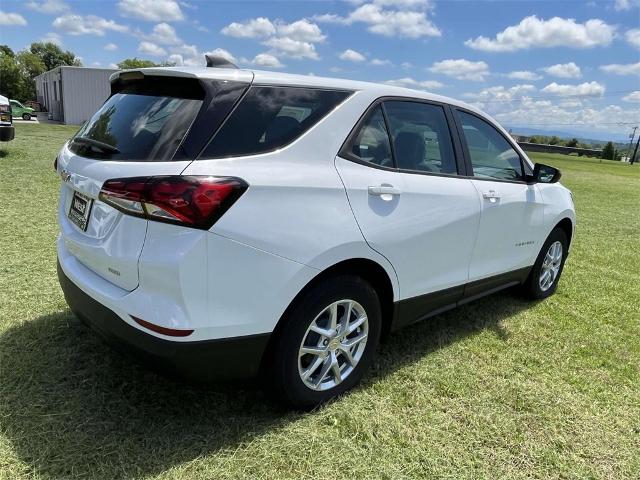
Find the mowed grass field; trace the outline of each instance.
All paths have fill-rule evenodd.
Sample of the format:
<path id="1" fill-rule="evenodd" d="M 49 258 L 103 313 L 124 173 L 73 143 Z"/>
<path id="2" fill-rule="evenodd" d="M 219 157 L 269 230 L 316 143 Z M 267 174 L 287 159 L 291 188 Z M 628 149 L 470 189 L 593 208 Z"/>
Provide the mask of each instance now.
<path id="1" fill-rule="evenodd" d="M 15 141 L 0 146 L 0 479 L 133 478 L 158 479 L 441 478 L 464 479 L 491 478 L 640 478 L 640 166 L 554 155 L 532 155 L 537 160 L 562 168 L 564 183 L 573 190 L 579 219 L 577 234 L 557 295 L 537 304 L 528 303 L 513 292 L 500 293 L 396 333 L 381 347 L 375 366 L 358 390 L 318 410 L 305 414 L 281 411 L 250 384 L 193 386 L 158 377 L 107 347 L 75 319 L 66 306 L 55 276 L 56 205 L 59 182 L 51 167 L 56 153 L 75 128 L 43 125 L 18 125 Z"/>

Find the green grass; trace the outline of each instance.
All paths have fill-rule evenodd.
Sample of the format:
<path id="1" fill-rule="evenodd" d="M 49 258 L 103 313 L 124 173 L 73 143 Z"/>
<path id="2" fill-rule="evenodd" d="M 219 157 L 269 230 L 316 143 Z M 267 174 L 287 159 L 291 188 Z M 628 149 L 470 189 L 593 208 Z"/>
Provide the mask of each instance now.
<path id="1" fill-rule="evenodd" d="M 579 220 L 576 240 L 556 296 L 534 305 L 509 292 L 492 296 L 399 332 L 383 345 L 374 368 L 357 391 L 308 415 L 284 412 L 266 401 L 252 385 L 189 386 L 159 377 L 109 349 L 68 312 L 55 276 L 55 214 L 59 181 L 51 168 L 56 152 L 74 128 L 48 125 L 17 125 L 16 140 L 0 147 L 0 478 L 163 478 L 215 479 L 232 478 L 413 478 L 418 477 L 475 478 L 639 478 L 640 458 L 640 168 L 616 163 L 553 155 L 532 155 L 535 159 L 562 168 L 564 183 L 574 191 Z"/>

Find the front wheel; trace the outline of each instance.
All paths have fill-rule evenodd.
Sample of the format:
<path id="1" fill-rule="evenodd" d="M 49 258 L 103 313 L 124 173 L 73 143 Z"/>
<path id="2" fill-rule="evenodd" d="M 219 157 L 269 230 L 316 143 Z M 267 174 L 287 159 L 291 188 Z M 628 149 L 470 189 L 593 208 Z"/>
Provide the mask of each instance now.
<path id="1" fill-rule="evenodd" d="M 532 299 L 543 299 L 553 294 L 557 289 L 558 283 L 563 270 L 564 264 L 567 256 L 569 243 L 565 232 L 559 228 L 555 228 L 548 237 L 543 246 L 524 286 L 525 293 Z"/>
<path id="2" fill-rule="evenodd" d="M 313 408 L 345 392 L 357 384 L 371 363 L 379 340 L 381 328 L 381 309 L 377 293 L 368 283 L 358 277 L 345 275 L 323 281 L 310 289 L 295 301 L 278 331 L 265 372 L 266 386 L 274 398 L 296 408 L 305 409 Z"/>
<path id="3" fill-rule="evenodd" d="M 24 113 L 22 116 L 23 120 L 26 120 L 27 121 L 31 119 L 31 115 L 27 113 Z"/>

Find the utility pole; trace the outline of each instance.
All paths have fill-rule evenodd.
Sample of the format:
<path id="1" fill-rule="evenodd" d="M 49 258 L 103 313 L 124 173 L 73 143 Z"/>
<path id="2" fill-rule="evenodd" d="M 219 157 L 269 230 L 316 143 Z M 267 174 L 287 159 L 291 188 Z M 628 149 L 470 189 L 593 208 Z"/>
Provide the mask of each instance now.
<path id="1" fill-rule="evenodd" d="M 637 140 L 633 155 L 630 160 L 630 163 L 632 166 L 636 158 L 638 152 L 638 148 L 640 144 L 640 135 L 639 135 Z"/>
<path id="2" fill-rule="evenodd" d="M 631 163 L 632 164 L 633 163 L 631 158 L 630 157 L 631 150 L 636 131 L 636 130 L 640 127 L 637 126 L 633 127 L 633 131 L 630 136 L 630 141 L 627 154 L 627 157 Z"/>

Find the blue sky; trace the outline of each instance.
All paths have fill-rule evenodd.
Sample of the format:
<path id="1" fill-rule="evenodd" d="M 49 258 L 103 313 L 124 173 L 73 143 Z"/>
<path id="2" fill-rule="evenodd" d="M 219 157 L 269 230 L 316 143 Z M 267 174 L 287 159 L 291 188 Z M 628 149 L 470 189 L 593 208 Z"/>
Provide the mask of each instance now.
<path id="1" fill-rule="evenodd" d="M 424 0 L 279 1 L 119 0 L 108 1 L 54 0 L 2 0 L 0 7 L 0 42 L 20 51 L 35 40 L 51 40 L 81 56 L 84 65 L 108 67 L 125 58 L 134 56 L 189 65 L 203 65 L 203 53 L 213 51 L 233 59 L 240 66 L 401 84 L 466 100 L 495 116 L 504 125 L 561 131 L 604 138 L 624 138 L 632 126 L 640 122 L 640 0 L 582 1 L 446 1 Z"/>

